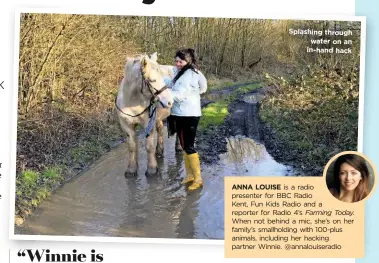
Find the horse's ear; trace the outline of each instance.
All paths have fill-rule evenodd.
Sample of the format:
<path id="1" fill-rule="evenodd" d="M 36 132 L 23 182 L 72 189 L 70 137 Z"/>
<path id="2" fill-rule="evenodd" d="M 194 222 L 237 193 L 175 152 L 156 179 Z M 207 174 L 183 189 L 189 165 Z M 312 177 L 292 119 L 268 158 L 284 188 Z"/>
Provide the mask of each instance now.
<path id="1" fill-rule="evenodd" d="M 157 59 L 158 55 L 156 51 L 155 53 L 153 53 L 150 57 L 150 59 L 156 62 L 157 62 Z"/>
<path id="2" fill-rule="evenodd" d="M 141 60 L 141 65 L 142 67 L 146 67 L 148 62 L 147 61 L 148 57 L 147 59 L 147 56 L 143 56 Z"/>
<path id="3" fill-rule="evenodd" d="M 142 57 L 141 62 L 141 66 L 143 70 L 143 72 L 146 72 L 147 71 L 148 61 L 149 59 L 147 55 L 146 55 Z"/>

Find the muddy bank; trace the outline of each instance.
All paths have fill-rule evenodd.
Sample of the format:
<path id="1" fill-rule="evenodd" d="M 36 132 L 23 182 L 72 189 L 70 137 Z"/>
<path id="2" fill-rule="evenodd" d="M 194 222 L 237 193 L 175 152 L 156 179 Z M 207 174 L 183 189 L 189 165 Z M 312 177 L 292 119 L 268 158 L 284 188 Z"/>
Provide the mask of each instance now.
<path id="1" fill-rule="evenodd" d="M 261 144 L 265 145 L 268 153 L 278 162 L 293 168 L 293 175 L 305 175 L 318 176 L 322 171 L 322 167 L 306 167 L 303 163 L 299 162 L 297 157 L 300 153 L 295 149 L 290 149 L 286 143 L 277 138 L 274 130 L 260 118 L 259 112 L 262 100 L 274 92 L 276 88 L 272 86 L 266 86 L 240 95 L 233 101 L 229 104 L 228 109 L 229 114 L 222 125 L 212 125 L 202 132 L 199 132 L 197 138 L 197 147 L 201 156 L 202 163 L 211 163 L 219 161 L 219 156 L 227 151 L 227 138 L 231 137 L 240 136 L 248 137 Z M 204 105 L 214 102 L 209 98 L 221 98 L 221 94 L 229 95 L 229 92 L 216 91 L 216 95 L 213 93 L 204 100 Z"/>
<path id="2" fill-rule="evenodd" d="M 264 133 L 264 137 L 265 145 L 267 150 L 273 158 L 279 162 L 293 167 L 297 170 L 296 175 L 317 176 L 322 176 L 323 172 L 323 166 L 316 166 L 312 163 L 308 164 L 302 163 L 304 162 L 299 161 L 299 157 L 303 154 L 299 149 L 293 148 L 286 142 L 279 139 L 278 138 L 274 129 L 267 124 L 262 122 L 263 123 L 262 128 L 262 132 Z"/>
<path id="3" fill-rule="evenodd" d="M 269 87 L 262 87 L 240 95 L 228 105 L 228 115 L 223 123 L 219 125 L 211 125 L 197 134 L 196 146 L 201 156 L 201 160 L 206 163 L 218 162 L 219 156 L 227 151 L 227 138 L 238 136 L 242 136 L 254 139 L 257 142 L 264 144 L 264 133 L 262 129 L 263 124 L 259 117 L 259 102 L 263 99 L 265 95 L 271 88 Z M 225 97 L 230 96 L 231 92 L 245 85 L 239 85 L 224 90 L 212 92 L 202 99 L 202 105 L 207 106 L 207 105 Z"/>
<path id="4" fill-rule="evenodd" d="M 298 149 L 291 147 L 288 142 L 279 138 L 278 137 L 275 130 L 267 123 L 263 121 L 260 117 L 259 109 L 261 105 L 261 103 L 258 104 L 258 109 L 256 118 L 260 119 L 259 120 L 260 126 L 260 132 L 261 138 L 268 152 L 276 161 L 281 163 L 285 165 L 293 167 L 294 175 L 300 175 L 317 176 L 322 175 L 322 167 L 315 167 L 313 163 L 309 166 L 303 165 L 305 164 L 300 161 L 299 157 L 301 153 Z M 275 91 L 275 88 L 271 87 L 268 89 L 262 90 L 262 94 L 264 97 L 262 100 L 268 97 L 271 93 Z"/>

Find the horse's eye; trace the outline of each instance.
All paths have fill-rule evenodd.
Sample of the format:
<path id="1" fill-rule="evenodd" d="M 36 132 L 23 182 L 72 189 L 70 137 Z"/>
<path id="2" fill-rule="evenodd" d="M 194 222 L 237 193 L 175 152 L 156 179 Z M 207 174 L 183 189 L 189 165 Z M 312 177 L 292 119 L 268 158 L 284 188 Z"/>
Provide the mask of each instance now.
<path id="1" fill-rule="evenodd" d="M 152 83 L 156 82 L 156 79 L 150 79 L 149 81 Z"/>

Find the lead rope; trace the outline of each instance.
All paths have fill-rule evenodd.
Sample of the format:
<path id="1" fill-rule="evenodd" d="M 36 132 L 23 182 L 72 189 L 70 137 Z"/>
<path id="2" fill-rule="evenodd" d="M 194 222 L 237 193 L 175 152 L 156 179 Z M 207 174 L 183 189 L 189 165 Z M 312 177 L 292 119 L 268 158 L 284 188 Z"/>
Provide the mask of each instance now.
<path id="1" fill-rule="evenodd" d="M 155 103 L 151 105 L 149 115 L 149 121 L 146 127 L 144 132 L 145 136 L 146 139 L 150 134 L 153 128 L 156 121 L 157 114 L 156 107 L 156 103 Z"/>
<path id="2" fill-rule="evenodd" d="M 151 108 L 152 104 L 152 100 L 151 100 L 149 105 L 140 113 L 135 115 L 131 115 L 127 113 L 126 113 L 119 108 L 117 104 L 117 95 L 115 98 L 115 105 L 118 110 L 125 115 L 132 117 L 137 117 L 141 115 L 146 111 Z"/>

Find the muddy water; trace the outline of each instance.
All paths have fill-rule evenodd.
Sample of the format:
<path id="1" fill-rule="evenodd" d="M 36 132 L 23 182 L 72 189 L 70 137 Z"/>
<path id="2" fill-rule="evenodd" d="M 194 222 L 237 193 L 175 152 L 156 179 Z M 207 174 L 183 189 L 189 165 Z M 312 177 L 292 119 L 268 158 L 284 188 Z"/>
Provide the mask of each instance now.
<path id="1" fill-rule="evenodd" d="M 141 137 L 139 147 L 139 176 L 132 178 L 125 178 L 127 151 L 126 144 L 122 144 L 98 160 L 85 172 L 65 185 L 47 200 L 43 202 L 37 211 L 22 226 L 16 228 L 16 233 L 23 234 L 50 235 L 91 236 L 104 236 L 127 237 L 219 239 L 224 239 L 224 176 L 283 176 L 292 174 L 292 170 L 276 162 L 267 152 L 263 144 L 259 142 L 259 132 L 240 120 L 243 115 L 246 120 L 246 114 L 255 114 L 256 97 L 249 97 L 234 106 L 232 122 L 242 124 L 235 129 L 240 129 L 238 135 L 227 138 L 227 152 L 221 155 L 217 164 L 209 165 L 202 164 L 203 188 L 190 193 L 179 183 L 185 175 L 182 153 L 175 153 L 175 136 L 167 138 L 166 129 L 164 134 L 165 144 L 164 157 L 158 160 L 160 172 L 158 176 L 150 177 L 145 177 L 146 165 L 146 154 L 144 150 L 144 142 Z"/>

